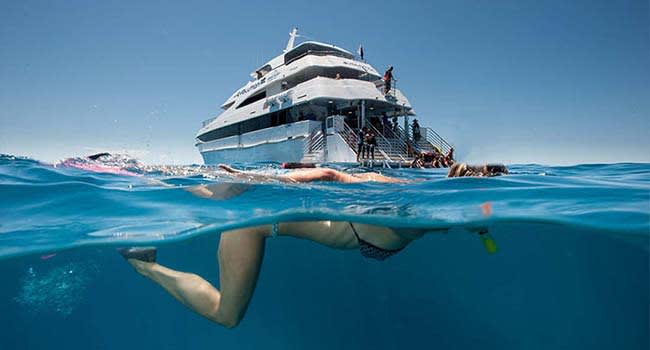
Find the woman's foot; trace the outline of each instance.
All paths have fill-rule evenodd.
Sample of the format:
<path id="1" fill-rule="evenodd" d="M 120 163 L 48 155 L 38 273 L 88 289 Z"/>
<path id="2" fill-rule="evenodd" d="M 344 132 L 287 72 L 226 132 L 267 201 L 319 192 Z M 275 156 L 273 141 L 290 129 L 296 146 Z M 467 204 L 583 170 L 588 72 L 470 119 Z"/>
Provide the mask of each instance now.
<path id="1" fill-rule="evenodd" d="M 132 247 L 128 248 L 121 248 L 117 251 L 126 259 L 128 260 L 132 259 L 152 263 L 156 262 L 157 253 L 157 249 L 154 247 Z"/>
<path id="2" fill-rule="evenodd" d="M 156 265 L 156 257 L 157 249 L 154 247 L 133 247 L 129 248 L 121 248 L 117 250 L 137 272 L 144 276 L 149 277 L 149 272 L 151 272 L 154 265 Z"/>

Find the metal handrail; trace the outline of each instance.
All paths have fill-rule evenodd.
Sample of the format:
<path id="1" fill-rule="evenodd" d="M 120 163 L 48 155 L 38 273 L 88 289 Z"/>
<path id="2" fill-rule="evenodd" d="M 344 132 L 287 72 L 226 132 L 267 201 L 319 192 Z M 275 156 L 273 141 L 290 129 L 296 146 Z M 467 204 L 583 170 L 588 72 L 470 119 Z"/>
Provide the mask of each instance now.
<path id="1" fill-rule="evenodd" d="M 324 136 L 322 131 L 318 129 L 314 129 L 309 135 L 306 143 L 303 150 L 303 154 L 313 154 L 324 149 L 325 147 L 325 141 Z"/>
<path id="2" fill-rule="evenodd" d="M 385 96 L 389 96 L 393 98 L 393 99 L 397 99 L 397 93 L 396 95 L 397 87 L 397 80 L 393 78 L 391 81 L 392 82 L 391 89 L 388 93 L 386 93 L 385 88 L 385 82 L 382 78 L 375 81 L 374 82 L 377 89 Z"/>
<path id="3" fill-rule="evenodd" d="M 446 154 L 453 147 L 436 132 L 430 128 L 427 128 L 427 131 L 425 136 L 425 140 L 430 143 L 434 145 L 436 144 L 433 142 L 437 142 L 440 149 L 443 154 Z"/>
<path id="4" fill-rule="evenodd" d="M 356 155 L 357 152 L 357 136 L 353 129 L 347 124 L 348 123 L 343 122 L 344 128 L 343 133 L 339 133 L 347 144 L 353 150 Z"/>
<path id="5" fill-rule="evenodd" d="M 405 130 L 402 126 L 398 124 L 398 130 L 400 134 L 400 136 L 402 135 L 406 136 L 404 138 L 400 138 L 400 139 L 406 146 L 407 147 L 411 146 L 412 149 L 417 150 L 419 151 L 420 149 L 416 142 L 412 142 L 412 136 L 409 130 Z"/>
<path id="6" fill-rule="evenodd" d="M 205 127 L 206 126 L 216 119 L 218 117 L 213 117 L 211 118 L 210 118 L 206 120 L 202 121 L 202 127 Z"/>
<path id="7" fill-rule="evenodd" d="M 428 143 L 439 148 L 442 153 L 446 153 L 453 147 L 445 140 L 431 128 L 427 127 L 426 129 L 426 133 L 424 136 L 424 140 Z M 406 130 L 400 125 L 398 125 L 398 130 L 406 135 L 409 140 L 413 139 L 411 129 Z M 415 146 L 418 146 L 416 142 L 413 142 Z"/>
<path id="8" fill-rule="evenodd" d="M 408 158 L 408 145 L 403 138 L 399 137 L 401 135 L 396 135 L 395 131 L 391 129 L 389 129 L 392 134 L 393 134 L 394 138 L 391 139 L 394 140 L 398 143 L 399 147 L 398 151 L 403 154 L 406 154 Z M 403 134 L 403 130 L 401 130 L 401 128 L 399 124 L 397 124 L 397 129 L 398 127 L 399 134 Z M 405 160 L 402 156 L 401 159 Z"/>

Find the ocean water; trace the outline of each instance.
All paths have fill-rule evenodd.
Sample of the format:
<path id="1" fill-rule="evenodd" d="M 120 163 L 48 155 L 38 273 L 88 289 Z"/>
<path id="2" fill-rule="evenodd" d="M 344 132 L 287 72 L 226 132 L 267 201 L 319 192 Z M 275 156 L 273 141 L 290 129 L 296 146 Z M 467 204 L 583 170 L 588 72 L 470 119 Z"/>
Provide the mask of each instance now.
<path id="1" fill-rule="evenodd" d="M 510 165 L 511 175 L 491 178 L 445 178 L 445 169 L 379 169 L 383 174 L 411 180 L 403 184 L 349 184 L 329 183 L 289 184 L 272 181 L 257 183 L 233 177 L 217 169 L 200 166 L 144 166 L 131 159 L 116 159 L 113 164 L 99 164 L 79 158 L 52 165 L 20 157 L 1 155 L 0 164 L 0 349 L 176 349 L 180 348 L 293 349 L 397 349 L 418 348 L 477 349 L 648 349 L 649 338 L 650 164 L 594 164 L 570 166 Z M 285 237 L 267 239 L 265 257 L 256 291 L 243 322 L 235 329 L 224 329 L 189 311 L 157 286 L 134 272 L 115 250 L 116 246 L 157 245 L 159 263 L 179 270 L 197 273 L 218 286 L 219 276 L 215 255 L 222 230 L 290 220 L 343 220 L 395 227 L 430 228 L 433 232 L 410 244 L 405 250 L 383 262 L 364 259 L 356 250 L 337 251 L 308 241 Z M 222 199 L 205 199 L 187 190 L 202 184 L 235 191 Z M 474 229 L 486 226 L 499 249 L 490 255 Z M 236 164 L 260 174 L 282 174 L 277 164 Z M 350 173 L 370 170 L 351 166 L 331 166 Z"/>

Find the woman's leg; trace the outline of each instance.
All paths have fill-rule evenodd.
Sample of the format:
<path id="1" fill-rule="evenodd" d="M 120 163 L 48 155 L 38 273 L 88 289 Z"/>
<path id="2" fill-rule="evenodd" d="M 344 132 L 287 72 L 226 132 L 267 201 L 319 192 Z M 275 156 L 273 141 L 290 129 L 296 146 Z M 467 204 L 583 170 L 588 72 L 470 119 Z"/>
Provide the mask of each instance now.
<path id="1" fill-rule="evenodd" d="M 265 182 L 270 180 L 285 181 L 287 180 L 282 176 L 277 175 L 259 174 L 254 173 L 235 169 L 227 165 L 223 164 L 219 164 L 218 167 L 234 176 L 241 178 L 245 178 L 249 180 L 260 182 Z"/>
<path id="2" fill-rule="evenodd" d="M 329 168 L 319 168 L 315 169 L 308 169 L 291 172 L 283 176 L 294 182 L 301 182 L 327 181 L 347 183 L 365 182 L 363 180 L 351 175 Z"/>
<path id="3" fill-rule="evenodd" d="M 355 176 L 359 182 L 370 182 L 391 183 L 407 183 L 408 181 L 400 179 L 382 175 L 382 174 L 371 172 L 363 173 L 355 174 Z"/>
<path id="4" fill-rule="evenodd" d="M 253 294 L 260 270 L 264 253 L 264 242 L 268 231 L 268 227 L 257 227 L 230 231 L 222 233 L 219 245 L 218 255 L 220 274 L 220 291 L 203 278 L 195 274 L 176 271 L 155 263 L 151 263 L 133 259 L 127 260 L 138 272 L 156 282 L 175 298 L 190 309 L 211 320 L 228 328 L 236 327 L 243 317 Z"/>
<path id="5" fill-rule="evenodd" d="M 221 164 L 219 167 L 230 173 L 240 177 L 245 177 L 258 180 L 259 181 L 266 181 L 272 179 L 285 182 L 297 182 L 301 183 L 305 182 L 324 181 L 330 181 L 346 183 L 364 182 L 365 181 L 357 177 L 329 168 L 316 168 L 295 170 L 283 175 L 269 175 L 255 174 L 234 169 L 226 165 Z"/>

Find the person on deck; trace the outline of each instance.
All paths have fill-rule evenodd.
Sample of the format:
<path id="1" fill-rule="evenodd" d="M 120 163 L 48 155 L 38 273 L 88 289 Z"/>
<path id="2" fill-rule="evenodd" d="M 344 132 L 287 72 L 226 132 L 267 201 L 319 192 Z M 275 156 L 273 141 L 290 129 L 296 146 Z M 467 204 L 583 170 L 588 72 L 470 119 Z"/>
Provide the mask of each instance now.
<path id="1" fill-rule="evenodd" d="M 414 119 L 413 123 L 412 124 L 412 130 L 413 138 L 416 143 L 421 139 L 421 131 L 419 123 L 417 119 Z"/>
<path id="2" fill-rule="evenodd" d="M 392 70 L 393 72 L 393 67 L 391 66 L 389 66 L 385 73 L 383 78 L 385 86 L 385 93 L 386 95 L 390 92 L 393 79 L 393 75 Z"/>
<path id="3" fill-rule="evenodd" d="M 374 152 L 377 145 L 376 134 L 375 136 L 374 132 L 370 131 L 367 135 L 367 140 L 366 140 L 368 152 L 369 157 L 373 160 L 375 159 Z"/>
<path id="4" fill-rule="evenodd" d="M 364 156 L 365 148 L 366 150 L 365 144 L 365 140 L 367 129 L 366 127 L 362 127 L 364 128 L 360 129 L 357 136 L 358 140 L 357 158 L 357 162 L 359 162 Z"/>
<path id="5" fill-rule="evenodd" d="M 392 127 L 390 124 L 390 122 L 387 115 L 385 114 L 386 113 L 382 114 L 381 123 L 382 121 L 382 130 L 385 136 L 387 136 L 392 128 Z"/>

